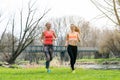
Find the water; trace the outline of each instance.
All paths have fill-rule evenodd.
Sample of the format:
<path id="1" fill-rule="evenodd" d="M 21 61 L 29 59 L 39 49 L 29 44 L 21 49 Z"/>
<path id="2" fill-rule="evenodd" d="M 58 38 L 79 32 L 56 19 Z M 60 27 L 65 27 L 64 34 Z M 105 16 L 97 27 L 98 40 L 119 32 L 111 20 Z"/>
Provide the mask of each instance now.
<path id="1" fill-rule="evenodd" d="M 120 70 L 120 64 L 118 65 L 109 65 L 97 64 L 83 64 L 81 65 L 76 65 L 76 67 L 84 68 L 91 69 L 113 69 Z"/>

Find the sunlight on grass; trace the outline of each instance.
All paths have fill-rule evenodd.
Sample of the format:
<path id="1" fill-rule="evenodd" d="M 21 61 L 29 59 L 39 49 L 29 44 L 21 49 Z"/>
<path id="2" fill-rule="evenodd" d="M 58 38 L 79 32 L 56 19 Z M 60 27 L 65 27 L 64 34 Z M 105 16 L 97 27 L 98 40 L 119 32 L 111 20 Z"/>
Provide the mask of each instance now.
<path id="1" fill-rule="evenodd" d="M 72 74 L 70 69 L 68 68 L 52 68 L 52 72 L 50 73 L 46 73 L 46 72 L 45 68 L 38 68 L 22 69 L 16 69 L 4 68 L 0 68 L 0 80 L 119 80 L 120 72 L 119 70 L 99 70 L 83 69 L 76 69 L 76 73 L 74 74 Z"/>

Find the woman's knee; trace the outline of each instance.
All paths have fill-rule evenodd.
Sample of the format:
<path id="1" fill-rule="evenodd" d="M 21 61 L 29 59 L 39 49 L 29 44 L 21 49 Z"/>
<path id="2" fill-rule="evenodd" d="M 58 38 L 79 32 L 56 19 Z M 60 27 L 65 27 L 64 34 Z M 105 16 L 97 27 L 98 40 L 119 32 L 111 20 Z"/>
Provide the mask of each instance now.
<path id="1" fill-rule="evenodd" d="M 50 56 L 46 55 L 46 61 L 50 61 Z"/>
<path id="2" fill-rule="evenodd" d="M 50 58 L 50 60 L 51 62 L 53 58 Z"/>

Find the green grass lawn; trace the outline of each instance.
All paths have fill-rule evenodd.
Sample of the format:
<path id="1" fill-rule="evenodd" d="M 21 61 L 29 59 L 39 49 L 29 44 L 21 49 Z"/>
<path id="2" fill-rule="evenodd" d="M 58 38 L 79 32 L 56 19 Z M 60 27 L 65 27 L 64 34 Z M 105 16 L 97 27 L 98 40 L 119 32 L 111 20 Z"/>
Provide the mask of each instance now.
<path id="1" fill-rule="evenodd" d="M 120 70 L 99 70 L 83 69 L 76 69 L 76 73 L 75 74 L 71 73 L 70 69 L 68 68 L 52 68 L 51 67 L 52 71 L 51 73 L 46 73 L 45 68 L 39 68 L 23 69 L 17 69 L 5 68 L 1 68 L 0 66 L 0 80 L 120 80 Z"/>

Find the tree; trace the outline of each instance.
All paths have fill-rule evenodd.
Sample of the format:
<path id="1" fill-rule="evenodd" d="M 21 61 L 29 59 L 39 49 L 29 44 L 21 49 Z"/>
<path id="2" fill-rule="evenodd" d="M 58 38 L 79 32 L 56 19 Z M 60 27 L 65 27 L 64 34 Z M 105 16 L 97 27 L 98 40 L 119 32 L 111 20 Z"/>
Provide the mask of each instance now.
<path id="1" fill-rule="evenodd" d="M 33 3 L 29 2 L 28 5 L 28 13 L 26 17 L 26 19 L 23 23 L 23 19 L 25 19 L 23 16 L 23 9 L 21 9 L 20 14 L 20 18 L 19 23 L 20 21 L 19 25 L 20 23 L 20 31 L 17 44 L 15 44 L 15 36 L 14 38 L 15 32 L 15 28 L 18 26 L 15 26 L 15 20 L 16 20 L 14 16 L 12 20 L 12 26 L 11 24 L 12 28 L 12 40 L 11 38 L 12 45 L 11 45 L 12 47 L 11 54 L 5 58 L 8 63 L 11 64 L 15 63 L 16 58 L 24 51 L 26 47 L 30 45 L 34 40 L 35 37 L 38 36 L 39 33 L 37 33 L 37 29 L 40 27 L 38 26 L 40 22 L 48 12 L 49 10 L 46 11 L 40 16 L 41 15 L 37 16 L 37 20 L 35 16 L 36 14 L 37 9 L 35 7 L 34 9 L 35 3 Z"/>
<path id="2" fill-rule="evenodd" d="M 7 28 L 7 26 L 9 22 L 8 20 L 6 27 L 5 25 L 5 28 L 0 37 L 0 52 L 1 52 L 5 53 L 4 52 L 5 45 L 2 43 L 3 39 L 4 36 Z M 3 21 L 1 12 L 0 15 L 0 23 Z M 1 54 L 0 56 L 2 56 Z"/>
<path id="3" fill-rule="evenodd" d="M 120 46 L 119 39 L 120 39 L 119 36 L 120 36 L 119 33 L 120 35 L 119 29 L 120 31 L 120 0 L 91 0 L 91 1 L 97 8 L 97 9 L 101 11 L 105 16 L 106 17 L 110 20 L 115 24 L 116 27 L 117 25 L 116 30 L 108 31 L 110 30 L 103 31 L 105 32 L 101 34 L 104 36 L 100 37 L 104 40 L 101 40 L 99 45 L 100 47 L 100 52 L 105 53 L 113 53 L 113 56 L 118 57 L 119 57 L 120 53 L 119 55 L 120 49 L 119 44 Z"/>
<path id="4" fill-rule="evenodd" d="M 100 52 L 104 54 L 108 54 L 108 56 L 110 52 L 113 56 L 113 57 L 117 57 L 115 58 L 120 57 L 120 34 L 117 30 L 115 31 L 106 30 L 108 31 L 104 32 L 102 38 L 101 36 L 102 40 L 101 40 L 99 45 L 100 49 Z"/>
<path id="5" fill-rule="evenodd" d="M 14 42 L 16 45 L 17 41 L 17 37 L 11 35 L 13 34 L 9 33 L 5 33 L 2 37 L 0 41 L 0 49 L 3 54 L 1 55 L 4 60 L 6 60 L 10 55 L 12 48 L 11 44 L 12 46 L 12 40 L 11 40 L 13 36 L 14 38 Z"/>
<path id="6" fill-rule="evenodd" d="M 106 17 L 110 20 L 116 25 L 119 26 L 120 29 L 120 0 L 91 0 L 91 1 L 97 8 L 97 9 L 101 11 L 105 16 Z"/>

